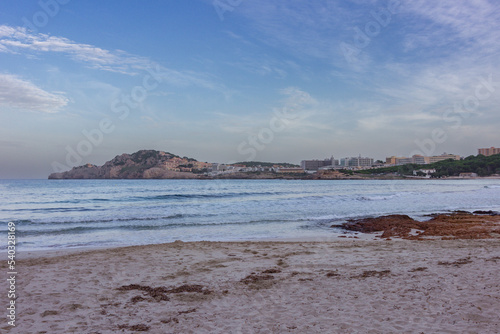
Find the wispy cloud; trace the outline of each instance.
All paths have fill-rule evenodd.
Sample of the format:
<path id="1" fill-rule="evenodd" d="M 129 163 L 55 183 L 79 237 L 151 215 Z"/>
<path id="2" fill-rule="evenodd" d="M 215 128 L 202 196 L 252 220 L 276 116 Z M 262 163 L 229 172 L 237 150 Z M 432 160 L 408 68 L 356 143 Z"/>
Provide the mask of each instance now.
<path id="1" fill-rule="evenodd" d="M 158 77 L 168 84 L 181 87 L 192 86 L 196 86 L 229 94 L 224 85 L 220 83 L 210 75 L 193 71 L 186 71 L 166 68 L 154 62 L 148 58 L 131 54 L 121 50 L 115 50 L 111 51 L 91 45 L 78 43 L 63 37 L 53 36 L 45 34 L 29 32 L 26 28 L 0 25 L 0 52 L 6 53 L 21 54 L 28 56 L 32 56 L 41 53 L 56 53 L 63 54 L 68 56 L 76 61 L 86 64 L 89 68 L 107 71 L 129 75 L 137 75 L 149 70 L 155 70 Z"/>
<path id="2" fill-rule="evenodd" d="M 32 82 L 21 79 L 16 76 L 8 74 L 0 74 L 0 104 L 11 107 L 23 110 L 50 113 L 55 113 L 59 111 L 68 104 L 68 99 L 62 95 L 48 92 L 38 87 L 34 84 Z"/>
<path id="3" fill-rule="evenodd" d="M 474 51 L 479 47 L 483 53 L 491 48 L 499 50 L 498 39 L 500 35 L 500 14 L 497 1 L 479 0 L 472 1 L 466 0 L 444 0 L 440 1 L 424 0 L 417 1 L 406 1 L 400 10 L 409 16 L 410 21 L 408 23 L 412 25 L 415 33 L 407 35 L 411 49 L 422 47 L 440 47 L 455 44 L 454 48 L 447 51 L 457 53 L 457 43 L 463 43 L 460 51 Z"/>
<path id="4" fill-rule="evenodd" d="M 500 48 L 500 12 L 498 2 L 485 0 L 450 0 L 436 1 L 432 0 L 402 1 L 386 27 L 381 27 L 380 33 L 371 38 L 369 47 L 362 49 L 356 63 L 347 63 L 339 47 L 341 41 L 353 44 L 354 28 L 365 30 L 365 25 L 370 22 L 376 23 L 373 13 L 388 7 L 388 1 L 356 1 L 346 2 L 335 0 L 331 1 L 305 2 L 298 0 L 281 0 L 273 1 L 255 0 L 241 5 L 232 14 L 244 18 L 246 26 L 251 27 L 253 37 L 273 47 L 284 50 L 302 59 L 312 58 L 346 72 L 368 72 L 379 65 L 400 60 L 410 68 L 415 63 L 442 62 L 444 57 L 478 59 L 482 57 L 497 55 Z"/>
<path id="5" fill-rule="evenodd" d="M 339 35 L 344 28 L 344 19 L 352 17 L 337 1 L 319 2 L 306 2 L 298 0 L 286 0 L 270 1 L 256 0 L 245 4 L 239 7 L 235 14 L 244 17 L 250 21 L 250 26 L 259 33 L 255 36 L 270 45 L 284 49 L 296 55 L 318 58 L 327 59 L 338 53 L 338 43 L 331 43 L 338 39 Z"/>
<path id="6" fill-rule="evenodd" d="M 92 68 L 127 74 L 136 74 L 138 70 L 142 70 L 148 66 L 150 62 L 147 58 L 130 55 L 123 51 L 118 50 L 113 52 L 92 45 L 77 43 L 66 38 L 37 33 L 31 33 L 25 28 L 2 25 L 0 28 L 0 51 L 13 53 L 40 52 L 52 52 L 65 54 L 78 61 L 85 63 Z"/>

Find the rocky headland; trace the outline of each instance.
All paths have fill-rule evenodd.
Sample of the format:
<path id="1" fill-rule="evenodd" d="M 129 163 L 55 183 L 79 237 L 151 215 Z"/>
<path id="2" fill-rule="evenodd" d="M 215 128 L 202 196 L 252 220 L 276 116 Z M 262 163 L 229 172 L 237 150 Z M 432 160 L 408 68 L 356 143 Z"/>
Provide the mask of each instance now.
<path id="1" fill-rule="evenodd" d="M 49 179 L 162 179 L 175 178 L 180 179 L 197 178 L 198 176 L 191 171 L 194 164 L 201 164 L 194 159 L 188 158 L 182 158 L 176 155 L 166 152 L 153 150 L 141 150 L 132 154 L 124 154 L 120 155 L 100 166 L 89 164 L 72 168 L 70 171 L 49 174 Z M 186 171 L 180 171 L 185 167 L 178 166 L 187 166 L 191 164 L 191 168 L 186 167 Z"/>

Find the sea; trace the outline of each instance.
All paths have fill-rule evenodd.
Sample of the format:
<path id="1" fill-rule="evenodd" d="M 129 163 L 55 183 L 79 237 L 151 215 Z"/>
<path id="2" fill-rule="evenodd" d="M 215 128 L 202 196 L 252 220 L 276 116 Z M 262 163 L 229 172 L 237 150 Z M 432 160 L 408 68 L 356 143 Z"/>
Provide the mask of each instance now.
<path id="1" fill-rule="evenodd" d="M 429 219 L 428 214 L 464 210 L 487 210 L 500 211 L 500 179 L 420 180 L 0 180 L 0 230 L 7 241 L 7 223 L 14 222 L 16 229 L 17 251 L 32 251 L 56 249 L 109 247 L 166 243 L 176 241 L 224 241 L 329 238 L 334 238 L 346 232 L 337 226 L 350 219 L 391 214 L 405 214 L 419 220 Z"/>

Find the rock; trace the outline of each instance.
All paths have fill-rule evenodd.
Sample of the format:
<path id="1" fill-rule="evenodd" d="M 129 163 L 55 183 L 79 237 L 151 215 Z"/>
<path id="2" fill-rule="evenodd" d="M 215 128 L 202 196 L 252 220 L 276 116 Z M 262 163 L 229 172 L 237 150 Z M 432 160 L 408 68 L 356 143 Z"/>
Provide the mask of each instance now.
<path id="1" fill-rule="evenodd" d="M 180 172 L 169 170 L 168 166 L 172 166 L 171 162 L 175 160 L 179 164 L 185 164 L 197 162 L 195 159 L 182 158 L 167 152 L 152 150 L 141 150 L 132 154 L 124 154 L 120 155 L 100 166 L 89 164 L 73 168 L 69 171 L 58 173 L 53 173 L 49 175 L 49 179 L 159 179 L 182 178 L 198 178 L 196 174 L 188 172 Z"/>
<path id="2" fill-rule="evenodd" d="M 355 219 L 343 224 L 343 228 L 347 230 L 369 233 L 374 232 L 383 232 L 380 237 L 388 239 L 392 237 L 398 237 L 407 239 L 420 240 L 427 237 L 442 237 L 442 239 L 481 239 L 500 238 L 499 231 L 500 215 L 493 215 L 488 212 L 486 216 L 460 211 L 447 214 L 440 214 L 434 215 L 432 219 L 423 222 L 417 221 L 405 215 L 393 215 L 371 218 Z M 411 233 L 412 230 L 418 230 L 420 233 Z"/>
<path id="3" fill-rule="evenodd" d="M 495 211 L 487 210 L 489 211 L 476 210 L 478 211 L 474 211 L 473 213 L 479 215 L 486 215 L 495 216 L 500 215 L 500 213 Z"/>

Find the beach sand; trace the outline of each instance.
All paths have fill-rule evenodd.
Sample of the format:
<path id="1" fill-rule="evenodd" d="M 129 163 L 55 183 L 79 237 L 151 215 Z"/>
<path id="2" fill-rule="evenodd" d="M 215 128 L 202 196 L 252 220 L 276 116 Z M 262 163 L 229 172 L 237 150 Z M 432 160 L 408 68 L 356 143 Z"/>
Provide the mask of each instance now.
<path id="1" fill-rule="evenodd" d="M 25 258 L 17 262 L 18 277 L 17 286 L 18 297 L 16 327 L 9 326 L 6 319 L 0 326 L 1 333 L 275 333 L 500 333 L 500 240 L 383 240 L 334 239 L 320 242 L 178 242 L 166 244 L 76 252 L 58 252 L 20 255 Z M 2 292 L 2 305 L 7 305 L 6 294 Z M 7 291 L 6 282 L 2 280 L 1 291 Z M 8 271 L 2 262 L 2 272 Z"/>

